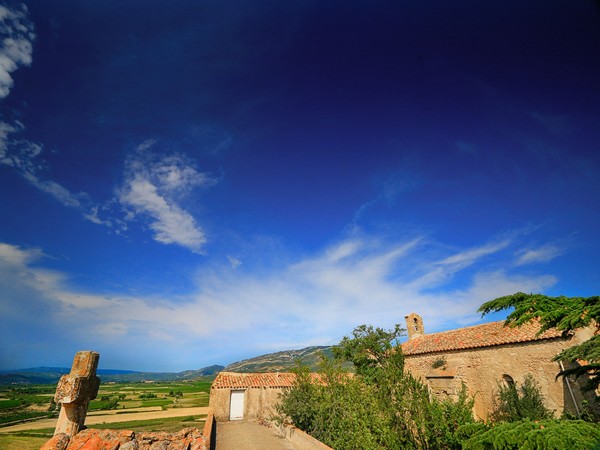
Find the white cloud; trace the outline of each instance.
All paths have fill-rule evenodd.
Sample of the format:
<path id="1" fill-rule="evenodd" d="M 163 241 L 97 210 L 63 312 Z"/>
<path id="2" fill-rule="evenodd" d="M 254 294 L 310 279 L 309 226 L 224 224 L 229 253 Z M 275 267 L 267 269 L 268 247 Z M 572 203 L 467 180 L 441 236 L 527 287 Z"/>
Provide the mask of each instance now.
<path id="1" fill-rule="evenodd" d="M 124 219 L 129 220 L 142 214 L 151 218 L 150 228 L 154 231 L 154 240 L 166 244 L 177 244 L 198 253 L 206 241 L 204 233 L 190 213 L 183 208 L 180 202 L 194 187 L 213 185 L 214 179 L 199 171 L 185 157 L 173 155 L 156 158 L 149 151 L 155 141 L 147 141 L 138 147 L 136 154 L 127 160 L 124 186 L 120 190 L 118 199 L 127 209 Z M 41 159 L 42 146 L 25 140 L 17 140 L 12 136 L 23 131 L 25 127 L 20 122 L 10 123 L 0 122 L 0 164 L 12 167 L 22 175 L 30 184 L 53 197 L 65 206 L 81 210 L 83 217 L 93 223 L 112 227 L 118 234 L 126 229 L 126 224 L 117 217 L 100 218 L 99 211 L 108 212 L 113 201 L 103 205 L 94 204 L 87 194 L 73 192 L 54 180 L 46 179 L 39 174 L 44 165 Z M 7 97 L 14 83 L 11 75 L 19 66 L 30 65 L 32 61 L 33 24 L 29 21 L 27 8 L 23 5 L 13 9 L 0 5 L 0 94 L 0 98 Z"/>
<path id="2" fill-rule="evenodd" d="M 230 255 L 227 255 L 227 259 L 231 267 L 231 268 L 235 269 L 242 264 L 242 261 L 239 259 Z"/>
<path id="3" fill-rule="evenodd" d="M 559 256 L 563 253 L 563 249 L 559 248 L 558 246 L 552 245 L 546 245 L 541 247 L 533 249 L 528 249 L 521 252 L 520 255 L 515 264 L 521 265 L 548 262 Z"/>
<path id="4" fill-rule="evenodd" d="M 403 322 L 404 315 L 414 311 L 423 315 L 429 332 L 450 326 L 471 324 L 480 320 L 476 310 L 484 301 L 518 291 L 542 292 L 556 283 L 557 279 L 550 275 L 521 275 L 498 269 L 482 259 L 466 274 L 468 281 L 455 286 L 452 276 L 444 277 L 428 276 L 430 270 L 434 274 L 440 265 L 421 257 L 433 249 L 437 254 L 443 246 L 421 239 L 385 244 L 377 239 L 351 237 L 327 248 L 315 256 L 256 273 L 249 271 L 250 263 L 239 271 L 227 266 L 200 271 L 195 281 L 198 287 L 175 301 L 157 294 L 147 297 L 111 292 L 90 292 L 72 287 L 67 274 L 41 267 L 41 250 L 28 250 L 6 244 L 0 245 L 0 282 L 5 293 L 22 292 L 19 302 L 25 306 L 36 299 L 49 310 L 46 320 L 51 326 L 69 330 L 82 340 L 110 347 L 112 352 L 122 352 L 123 342 L 135 341 L 146 354 L 172 353 L 172 342 L 177 342 L 182 354 L 196 347 L 209 348 L 230 358 L 232 353 L 258 354 L 263 351 L 334 343 L 362 322 L 387 327 Z M 484 244 L 457 254 L 488 254 L 499 244 Z M 497 252 L 496 261 L 511 258 L 511 252 Z M 429 277 L 429 284 L 416 282 Z M 440 260 L 451 260 L 454 255 Z"/>
<path id="5" fill-rule="evenodd" d="M 80 199 L 87 196 L 84 194 L 74 194 L 59 184 L 51 180 L 43 180 L 33 173 L 27 171 L 22 174 L 24 178 L 37 188 L 49 194 L 64 205 L 68 207 L 81 208 L 82 206 Z"/>
<path id="6" fill-rule="evenodd" d="M 40 178 L 38 174 L 43 165 L 39 158 L 43 149 L 41 145 L 25 140 L 20 140 L 13 137 L 24 130 L 24 126 L 19 120 L 12 123 L 0 122 L 0 163 L 14 168 L 29 182 L 37 188 L 51 195 L 65 206 L 78 208 L 82 207 L 81 200 L 85 198 L 85 194 L 74 194 L 57 182 Z M 32 43 L 35 38 L 33 30 L 33 25 L 28 18 L 28 11 L 26 5 L 21 5 L 12 9 L 0 4 L 0 98 L 7 97 L 14 83 L 11 74 L 21 65 L 30 65 L 32 61 Z"/>
<path id="7" fill-rule="evenodd" d="M 32 43 L 35 38 L 34 28 L 31 22 L 28 18 L 28 11 L 26 5 L 21 5 L 13 9 L 0 5 L 0 98 L 6 97 L 9 93 L 14 83 L 11 73 L 15 71 L 20 66 L 27 66 L 31 64 L 32 60 Z"/>
<path id="8" fill-rule="evenodd" d="M 149 227 L 154 231 L 154 238 L 157 242 L 179 245 L 199 253 L 206 240 L 205 234 L 192 215 L 182 207 L 181 202 L 195 187 L 206 187 L 216 183 L 215 179 L 205 173 L 199 172 L 187 158 L 177 155 L 164 155 L 159 157 L 150 152 L 150 148 L 154 145 L 154 141 L 145 141 L 126 161 L 123 186 L 118 193 L 118 198 L 102 204 L 95 204 L 87 194 L 82 192 L 75 193 L 53 180 L 47 179 L 40 175 L 45 164 L 42 158 L 43 146 L 28 141 L 16 139 L 14 135 L 24 131 L 24 126 L 19 122 L 12 123 L 0 122 L 0 164 L 12 167 L 33 186 L 53 197 L 65 206 L 80 210 L 83 217 L 93 223 L 110 227 L 118 234 L 128 229 L 126 222 L 115 215 L 114 207 L 118 201 L 125 208 L 124 219 L 130 221 L 140 216 L 150 217 Z"/>
<path id="9" fill-rule="evenodd" d="M 501 250 L 505 249 L 510 244 L 510 240 L 507 239 L 499 242 L 487 244 L 483 246 L 461 251 L 438 262 L 439 265 L 448 266 L 455 266 L 461 269 L 470 265 L 482 257 L 496 253 Z"/>
<path id="10" fill-rule="evenodd" d="M 134 154 L 127 158 L 125 165 L 124 182 L 115 199 L 100 204 L 96 203 L 84 192 L 75 193 L 53 180 L 45 178 L 41 175 L 45 166 L 42 156 L 43 146 L 24 140 L 15 139 L 15 135 L 23 131 L 24 127 L 19 121 L 12 124 L 0 122 L 0 163 L 12 167 L 33 186 L 53 197 L 65 206 L 80 210 L 83 217 L 93 223 L 110 227 L 118 234 L 128 229 L 125 221 L 130 221 L 143 216 L 150 218 L 149 226 L 154 232 L 154 238 L 157 242 L 179 245 L 199 253 L 206 240 L 205 234 L 191 214 L 181 205 L 188 194 L 198 187 L 205 187 L 215 184 L 215 179 L 205 173 L 199 172 L 186 157 L 179 155 L 168 155 L 156 156 L 150 150 L 155 141 L 147 141 L 140 145 Z M 125 211 L 118 211 L 114 208 L 118 203 L 125 207 Z M 124 214 L 123 220 L 117 215 L 121 212 Z"/>
<path id="11" fill-rule="evenodd" d="M 44 163 L 41 159 L 43 148 L 41 145 L 24 140 L 14 139 L 14 135 L 23 131 L 24 127 L 19 121 L 12 124 L 0 122 L 0 163 L 12 167 L 26 180 L 32 185 L 37 188 L 53 197 L 65 206 L 80 209 L 86 209 L 89 202 L 88 196 L 83 193 L 74 193 L 69 190 L 55 181 L 42 178 L 39 174 L 44 167 Z M 85 218 L 87 213 L 83 213 Z"/>
<path id="12" fill-rule="evenodd" d="M 25 267 L 26 265 L 39 259 L 44 254 L 38 249 L 24 250 L 18 247 L 4 243 L 0 243 L 0 260 L 12 266 Z"/>
<path id="13" fill-rule="evenodd" d="M 196 222 L 193 216 L 182 207 L 180 202 L 195 187 L 204 187 L 214 184 L 215 180 L 205 173 L 197 171 L 193 164 L 184 157 L 176 155 L 157 156 L 150 152 L 154 142 L 149 140 L 138 147 L 137 151 L 126 160 L 124 183 L 118 194 L 118 200 L 129 210 L 127 218 L 131 220 L 138 216 L 145 216 L 150 218 L 150 227 L 154 232 L 154 240 L 166 244 L 176 244 L 199 253 L 206 240 L 204 232 Z"/>

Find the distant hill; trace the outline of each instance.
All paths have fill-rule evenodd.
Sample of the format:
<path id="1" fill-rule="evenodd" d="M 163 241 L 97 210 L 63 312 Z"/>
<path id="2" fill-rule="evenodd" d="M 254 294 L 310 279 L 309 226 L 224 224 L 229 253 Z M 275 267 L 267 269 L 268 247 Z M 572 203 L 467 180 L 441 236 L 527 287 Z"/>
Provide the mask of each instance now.
<path id="1" fill-rule="evenodd" d="M 225 367 L 218 365 L 213 365 L 197 370 L 189 370 L 177 373 L 167 372 L 140 372 L 124 370 L 103 369 L 99 369 L 97 373 L 103 383 L 112 382 L 166 381 L 191 380 L 202 377 L 213 376 Z M 70 372 L 69 368 L 43 367 L 23 369 L 11 371 L 4 371 L 0 372 L 0 384 L 52 384 L 57 382 L 62 375 Z"/>
<path id="2" fill-rule="evenodd" d="M 322 354 L 329 358 L 333 357 L 331 346 L 313 346 L 302 349 L 282 351 L 259 356 L 233 363 L 226 367 L 219 365 L 214 365 L 195 370 L 188 370 L 180 372 L 143 372 L 124 370 L 98 369 L 97 373 L 102 383 L 117 382 L 164 381 L 181 381 L 213 376 L 221 371 L 244 372 L 266 372 L 287 371 L 296 366 L 298 361 L 308 366 L 312 371 L 316 371 Z M 56 384 L 62 375 L 70 372 L 70 368 L 52 367 L 37 367 L 8 371 L 0 371 L 0 385 L 15 384 Z"/>
<path id="3" fill-rule="evenodd" d="M 311 369 L 311 371 L 316 371 L 320 358 L 320 354 L 324 354 L 329 358 L 333 357 L 331 346 L 313 346 L 298 350 L 292 350 L 284 351 L 263 355 L 233 363 L 225 367 L 222 371 L 241 372 L 265 372 L 288 371 L 296 365 L 299 360 Z"/>

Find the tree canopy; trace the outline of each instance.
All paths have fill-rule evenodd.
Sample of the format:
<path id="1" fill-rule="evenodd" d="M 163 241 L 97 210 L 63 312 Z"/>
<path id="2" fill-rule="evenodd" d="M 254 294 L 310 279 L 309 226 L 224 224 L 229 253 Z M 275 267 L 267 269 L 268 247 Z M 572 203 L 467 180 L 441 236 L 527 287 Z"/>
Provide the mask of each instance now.
<path id="1" fill-rule="evenodd" d="M 456 400 L 441 401 L 431 395 L 426 385 L 404 370 L 404 357 L 397 339 L 403 331 L 398 324 L 391 330 L 362 325 L 354 329 L 351 337 L 344 337 L 334 351 L 335 360 L 323 359 L 320 371 L 320 380 L 316 383 L 308 374 L 308 368 L 302 366 L 296 370 L 297 376 L 294 385 L 283 393 L 281 402 L 277 407 L 280 420 L 285 421 L 287 417 L 298 427 L 335 449 L 363 449 L 452 450 L 462 448 L 456 432 L 461 425 L 473 423 L 472 403 L 464 386 Z M 352 376 L 343 366 L 348 360 L 354 364 L 356 375 Z"/>
<path id="2" fill-rule="evenodd" d="M 598 389 L 600 382 L 600 310 L 600 296 L 586 297 L 568 297 L 564 296 L 552 297 L 541 294 L 527 294 L 519 292 L 511 295 L 500 297 L 482 304 L 478 311 L 485 315 L 489 313 L 514 308 L 506 319 L 505 324 L 509 326 L 518 326 L 536 319 L 540 324 L 540 334 L 553 327 L 562 332 L 565 336 L 579 328 L 590 326 L 595 327 L 595 333 L 592 338 L 580 344 L 564 350 L 557 355 L 553 360 L 571 363 L 571 367 L 560 372 L 559 376 L 574 375 L 578 377 L 582 375 L 589 377 L 587 388 L 593 390 Z"/>

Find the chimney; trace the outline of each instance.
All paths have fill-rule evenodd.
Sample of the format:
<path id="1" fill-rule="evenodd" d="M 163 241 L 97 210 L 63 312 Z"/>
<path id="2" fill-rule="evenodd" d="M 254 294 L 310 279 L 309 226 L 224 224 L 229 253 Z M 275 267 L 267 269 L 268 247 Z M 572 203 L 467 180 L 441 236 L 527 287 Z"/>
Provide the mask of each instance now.
<path id="1" fill-rule="evenodd" d="M 424 331 L 423 320 L 421 316 L 415 313 L 412 313 L 406 316 L 405 315 L 406 324 L 409 340 L 425 334 Z"/>

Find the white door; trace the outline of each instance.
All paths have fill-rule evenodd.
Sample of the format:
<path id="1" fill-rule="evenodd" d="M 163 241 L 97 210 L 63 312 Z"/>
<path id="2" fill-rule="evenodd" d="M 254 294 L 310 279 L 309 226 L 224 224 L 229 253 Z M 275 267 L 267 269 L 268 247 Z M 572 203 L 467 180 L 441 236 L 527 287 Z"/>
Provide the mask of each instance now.
<path id="1" fill-rule="evenodd" d="M 243 419 L 244 415 L 244 402 L 245 390 L 232 390 L 230 400 L 230 420 L 239 420 Z"/>

